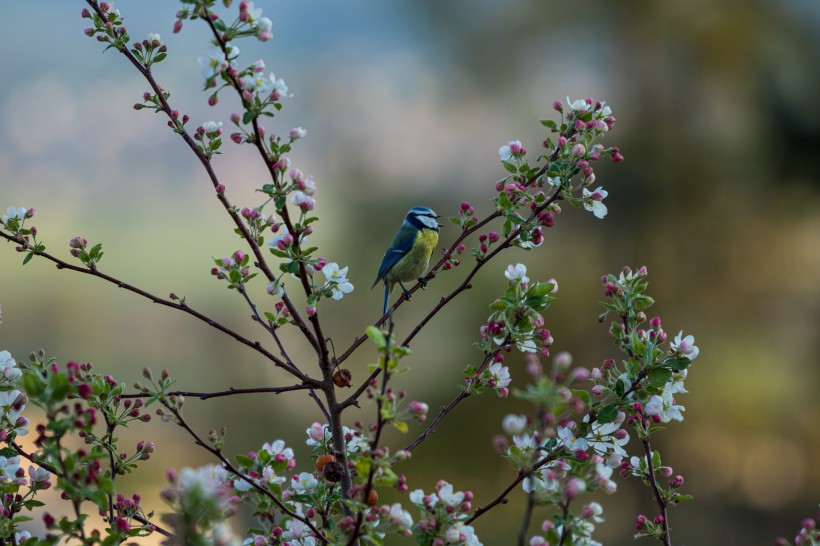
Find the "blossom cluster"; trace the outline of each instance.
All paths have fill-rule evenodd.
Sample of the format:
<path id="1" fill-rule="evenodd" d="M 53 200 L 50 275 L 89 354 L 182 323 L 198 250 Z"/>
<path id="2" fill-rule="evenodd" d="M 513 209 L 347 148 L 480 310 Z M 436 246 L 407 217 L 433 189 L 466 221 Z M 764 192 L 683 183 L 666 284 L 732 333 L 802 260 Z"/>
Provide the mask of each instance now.
<path id="1" fill-rule="evenodd" d="M 420 520 L 414 527 L 418 539 L 425 537 L 425 544 L 471 546 L 482 546 L 473 527 L 465 523 L 472 508 L 473 493 L 469 491 L 464 492 L 455 490 L 453 485 L 441 479 L 436 485 L 436 492 L 426 493 L 419 488 L 409 493 L 409 498 L 411 503 L 417 507 L 420 513 Z"/>

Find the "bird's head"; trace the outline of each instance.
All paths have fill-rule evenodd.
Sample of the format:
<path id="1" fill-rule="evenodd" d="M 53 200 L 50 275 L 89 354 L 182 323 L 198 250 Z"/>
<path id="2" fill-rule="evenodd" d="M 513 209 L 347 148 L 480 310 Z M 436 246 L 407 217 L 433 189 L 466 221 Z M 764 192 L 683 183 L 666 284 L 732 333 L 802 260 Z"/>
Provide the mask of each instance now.
<path id="1" fill-rule="evenodd" d="M 434 211 L 426 207 L 418 206 L 412 208 L 407 214 L 405 221 L 420 229 L 423 228 L 431 229 L 437 232 L 441 226 L 437 221 L 440 216 L 435 213 Z"/>

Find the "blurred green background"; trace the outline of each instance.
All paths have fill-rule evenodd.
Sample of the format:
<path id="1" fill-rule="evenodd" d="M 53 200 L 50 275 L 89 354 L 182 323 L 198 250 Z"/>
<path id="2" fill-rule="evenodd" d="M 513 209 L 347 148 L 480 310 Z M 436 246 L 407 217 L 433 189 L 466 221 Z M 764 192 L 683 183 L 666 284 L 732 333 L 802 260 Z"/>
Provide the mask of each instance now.
<path id="1" fill-rule="evenodd" d="M 507 263 L 524 262 L 532 279 L 557 278 L 561 296 L 545 317 L 558 349 L 572 352 L 578 365 L 591 367 L 616 354 L 604 325 L 598 325 L 601 274 L 647 264 L 651 291 L 668 332 L 693 333 L 701 350 L 687 381 L 686 419 L 658 436 L 657 445 L 697 500 L 671 510 L 673 539 L 678 544 L 769 544 L 779 535 L 793 536 L 801 519 L 815 513 L 820 487 L 820 342 L 820 189 L 814 156 L 820 146 L 820 4 L 814 1 L 568 2 L 491 1 L 411 2 L 258 1 L 275 24 L 273 42 L 240 41 L 242 60 L 264 58 L 270 70 L 286 80 L 294 96 L 268 129 L 275 132 L 302 125 L 309 133 L 291 159 L 319 183 L 316 235 L 323 256 L 347 266 L 356 290 L 342 301 L 322 305 L 322 318 L 339 354 L 379 314 L 382 290 L 368 291 L 384 250 L 407 209 L 418 203 L 452 216 L 463 199 L 488 214 L 494 181 L 504 176 L 496 149 L 518 137 L 535 156 L 542 134 L 538 119 L 552 116 L 553 99 L 593 97 L 611 104 L 618 122 L 605 144 L 619 145 L 627 161 L 597 165 L 598 182 L 609 191 L 606 221 L 567 207 L 537 253 L 513 252 L 482 271 L 471 290 L 433 320 L 413 346 L 412 371 L 395 382 L 434 409 L 456 396 L 462 369 L 480 356 L 471 346 Z M 77 234 L 104 245 L 103 271 L 163 296 L 175 291 L 193 306 L 255 339 L 264 339 L 241 300 L 210 277 L 211 258 L 227 255 L 240 246 L 198 162 L 157 116 L 130 108 L 148 87 L 121 57 L 82 35 L 81 2 L 5 3 L 0 72 L 0 206 L 36 207 L 35 223 L 50 251 L 68 258 L 67 240 Z M 38 259 L 24 267 L 9 244 L 0 247 L 0 345 L 20 360 L 39 346 L 60 360 L 87 361 L 131 385 L 144 367 L 168 369 L 185 391 L 286 384 L 289 380 L 248 350 L 205 325 L 85 276 L 60 271 Z M 494 453 L 490 443 L 505 413 L 523 411 L 521 403 L 489 394 L 463 403 L 403 468 L 411 488 L 431 489 L 440 477 L 476 494 L 476 504 L 486 503 L 515 475 Z M 225 120 L 239 105 L 227 92 L 216 108 L 208 108 L 195 59 L 207 50 L 205 30 L 188 22 L 180 36 L 170 32 L 178 4 L 162 0 L 117 2 L 133 38 L 159 31 L 171 53 L 154 71 L 176 107 L 192 116 L 192 127 L 207 120 Z M 315 407 L 298 395 L 187 402 L 187 414 L 199 430 L 228 425 L 228 452 L 248 452 L 275 438 L 284 438 L 307 465 L 304 429 L 320 417 Z M 140 491 L 148 508 L 163 509 L 156 495 L 167 467 L 204 464 L 210 459 L 171 425 L 152 423 L 125 436 L 156 441 L 156 455 L 125 487 Z M 655 514 L 649 490 L 620 480 L 616 496 L 595 495 L 606 511 L 597 538 L 610 546 L 631 544 L 635 514 Z M 214 165 L 235 205 L 255 205 L 265 172 L 251 149 L 227 143 Z M 463 267 L 439 277 L 397 313 L 398 330 L 405 333 L 467 270 Z M 521 494 L 476 525 L 485 545 L 505 545 L 520 526 Z M 364 349 L 347 363 L 358 380 L 375 355 Z M 312 361 L 291 331 L 289 341 L 307 369 Z M 526 376 L 519 361 L 512 360 L 513 386 L 522 386 Z M 450 224 L 441 234 L 445 245 L 458 234 Z M 366 405 L 351 418 L 371 419 L 373 409 Z M 258 281 L 257 300 L 272 302 Z M 402 447 L 409 439 L 392 435 L 392 445 Z"/>

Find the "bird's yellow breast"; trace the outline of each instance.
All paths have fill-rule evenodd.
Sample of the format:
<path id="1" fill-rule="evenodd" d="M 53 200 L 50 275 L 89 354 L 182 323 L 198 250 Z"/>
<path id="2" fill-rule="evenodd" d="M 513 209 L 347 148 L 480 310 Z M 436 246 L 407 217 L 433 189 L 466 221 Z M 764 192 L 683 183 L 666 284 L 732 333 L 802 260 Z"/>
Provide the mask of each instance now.
<path id="1" fill-rule="evenodd" d="M 398 281 L 405 282 L 415 280 L 423 275 L 428 267 L 432 253 L 438 242 L 438 232 L 425 228 L 418 231 L 413 245 L 406 255 L 402 257 L 388 273 L 385 278 L 392 283 Z"/>

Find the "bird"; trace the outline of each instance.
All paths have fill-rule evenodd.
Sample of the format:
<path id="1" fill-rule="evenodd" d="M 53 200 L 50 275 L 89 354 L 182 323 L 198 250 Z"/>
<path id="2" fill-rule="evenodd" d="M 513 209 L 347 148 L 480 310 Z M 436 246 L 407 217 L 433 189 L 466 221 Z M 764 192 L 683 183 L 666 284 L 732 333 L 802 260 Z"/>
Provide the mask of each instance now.
<path id="1" fill-rule="evenodd" d="M 436 221 L 440 216 L 428 207 L 417 206 L 410 209 L 385 254 L 382 260 L 377 277 L 371 289 L 383 280 L 385 286 L 383 315 L 387 313 L 389 295 L 397 282 L 401 288 L 406 298 L 410 300 L 410 293 L 402 283 L 417 279 L 423 286 L 427 283 L 421 278 L 427 269 L 433 250 L 437 244 L 441 225 Z"/>

